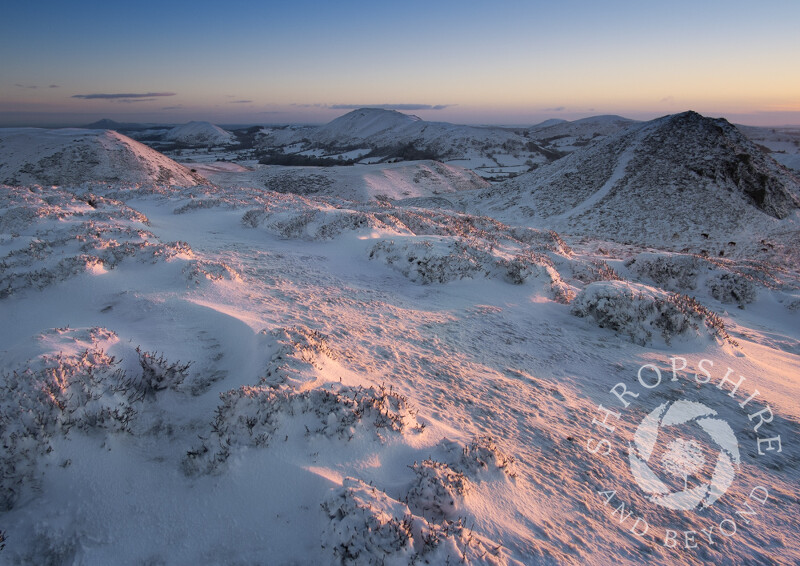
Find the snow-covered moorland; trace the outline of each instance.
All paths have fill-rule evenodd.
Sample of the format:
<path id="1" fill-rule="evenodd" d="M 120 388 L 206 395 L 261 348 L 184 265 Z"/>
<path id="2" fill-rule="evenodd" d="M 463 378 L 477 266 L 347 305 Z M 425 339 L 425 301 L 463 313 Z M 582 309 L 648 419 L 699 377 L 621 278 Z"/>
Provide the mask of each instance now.
<path id="1" fill-rule="evenodd" d="M 659 193 L 632 164 L 647 163 L 644 144 L 665 168 L 661 144 L 682 122 L 677 119 L 597 140 L 530 179 L 523 176 L 495 191 L 452 167 L 428 162 L 373 170 L 374 187 L 335 194 L 341 173 L 258 170 L 234 169 L 235 183 L 203 184 L 203 178 L 117 134 L 69 132 L 80 152 L 64 173 L 51 172 L 30 147 L 57 139 L 60 168 L 73 147 L 49 132 L 0 130 L 4 185 L 0 187 L 0 522 L 0 564 L 690 564 L 721 563 L 794 564 L 800 561 L 800 523 L 796 511 L 800 474 L 796 441 L 800 423 L 800 352 L 797 190 L 784 170 L 758 156 L 735 158 L 742 167 L 730 175 L 710 167 L 669 178 L 668 199 L 731 195 L 724 219 L 738 215 L 736 241 L 714 220 L 690 233 L 663 232 L 663 212 L 638 233 L 620 206 L 628 186 L 652 207 Z M 117 157 L 121 143 L 138 151 L 136 181 L 112 177 L 119 161 L 96 154 L 102 178 L 86 178 L 78 155 L 100 145 Z M 762 195 L 741 184 L 763 166 L 772 176 Z M 574 191 L 536 211 L 548 186 Z M 302 178 L 319 190 L 290 190 Z M 752 149 L 736 137 L 735 156 Z M 701 190 L 682 188 L 694 178 Z"/>

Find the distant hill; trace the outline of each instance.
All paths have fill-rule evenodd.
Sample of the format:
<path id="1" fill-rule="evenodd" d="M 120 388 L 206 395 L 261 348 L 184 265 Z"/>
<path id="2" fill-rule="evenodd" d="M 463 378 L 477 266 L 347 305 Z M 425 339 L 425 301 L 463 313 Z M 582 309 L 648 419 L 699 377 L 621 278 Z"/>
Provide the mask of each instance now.
<path id="1" fill-rule="evenodd" d="M 614 115 L 603 115 L 590 117 L 574 121 L 554 120 L 549 120 L 528 129 L 527 134 L 530 138 L 542 144 L 562 152 L 568 153 L 599 139 L 613 134 L 637 122 L 630 119 Z"/>
<path id="2" fill-rule="evenodd" d="M 364 141 L 371 139 L 382 139 L 394 132 L 401 131 L 405 128 L 423 121 L 418 117 L 401 113 L 393 110 L 386 110 L 374 108 L 362 108 L 348 113 L 317 129 L 313 134 L 313 140 L 324 143 L 348 143 Z"/>
<path id="3" fill-rule="evenodd" d="M 777 161 L 788 168 L 793 170 L 796 174 L 800 174 L 800 126 L 769 127 L 758 127 L 737 125 L 738 129 L 764 151 L 768 153 Z"/>
<path id="4" fill-rule="evenodd" d="M 454 158 L 470 156 L 484 148 L 494 147 L 501 150 L 505 147 L 508 151 L 526 149 L 527 141 L 524 137 L 502 128 L 466 126 L 440 122 L 429 122 L 412 115 L 408 115 L 392 110 L 373 108 L 362 108 L 344 115 L 321 127 L 308 135 L 311 141 L 319 144 L 338 145 L 360 144 L 373 148 L 390 148 L 411 145 L 421 150 L 426 149 L 432 153 L 442 157 Z"/>
<path id="5" fill-rule="evenodd" d="M 408 161 L 429 159 L 443 161 L 474 170 L 485 178 L 497 179 L 524 172 L 533 167 L 561 157 L 562 153 L 549 151 L 524 135 L 524 129 L 516 131 L 508 128 L 470 126 L 428 121 L 396 111 L 377 108 L 362 108 L 350 112 L 320 127 L 264 133 L 262 147 L 270 156 L 264 163 L 291 164 L 304 164 L 303 159 L 313 158 L 311 165 L 324 164 L 324 156 L 334 156 L 330 164 L 335 164 L 338 155 L 360 150 L 354 162 L 365 158 L 371 163 L 398 159 Z M 297 155 L 299 159 L 285 159 Z"/>
<path id="6" fill-rule="evenodd" d="M 149 129 L 154 127 L 158 127 L 157 125 L 148 123 L 127 123 L 119 122 L 106 118 L 80 127 L 83 129 L 105 130 L 126 131 L 137 131 Z"/>
<path id="7" fill-rule="evenodd" d="M 530 127 L 528 131 L 535 131 L 547 128 L 551 126 L 568 122 L 564 119 L 560 119 L 555 118 L 549 119 Z"/>
<path id="8" fill-rule="evenodd" d="M 12 185 L 72 185 L 87 182 L 108 182 L 134 184 L 158 184 L 188 186 L 206 183 L 205 179 L 160 153 L 130 138 L 111 130 L 64 129 L 48 130 L 33 128 L 9 128 L 0 130 L 0 183 Z"/>
<path id="9" fill-rule="evenodd" d="M 164 135 L 164 139 L 190 146 L 210 147 L 220 145 L 228 145 L 233 143 L 237 140 L 234 135 L 213 124 L 203 121 L 194 121 L 181 125 L 171 129 Z"/>
<path id="10" fill-rule="evenodd" d="M 735 127 L 723 119 L 706 118 L 693 111 L 630 126 L 560 160 L 481 192 L 473 206 L 530 223 L 540 223 L 568 233 L 589 235 L 638 244 L 670 246 L 711 237 L 734 239 L 738 232 L 747 232 L 753 225 L 787 217 L 800 207 L 800 181 L 758 148 Z"/>

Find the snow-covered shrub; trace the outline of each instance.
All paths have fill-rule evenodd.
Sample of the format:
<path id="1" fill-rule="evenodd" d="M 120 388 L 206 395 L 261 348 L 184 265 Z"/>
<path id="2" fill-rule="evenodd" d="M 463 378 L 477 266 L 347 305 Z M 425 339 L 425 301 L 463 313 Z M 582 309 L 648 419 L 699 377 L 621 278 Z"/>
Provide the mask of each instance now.
<path id="1" fill-rule="evenodd" d="M 345 478 L 342 487 L 332 491 L 321 506 L 329 521 L 323 536 L 323 547 L 330 551 L 334 563 L 345 565 L 406 565 L 412 563 L 414 555 L 411 514 L 407 506 L 391 498 L 381 491 L 356 478 Z"/>
<path id="2" fill-rule="evenodd" d="M 502 546 L 474 533 L 472 529 L 467 527 L 463 517 L 456 520 L 444 520 L 439 523 L 428 523 L 422 527 L 420 536 L 421 542 L 421 548 L 415 558 L 413 564 L 429 564 L 433 565 L 448 564 L 474 564 L 490 566 L 504 566 L 510 564 L 519 564 L 516 560 L 510 559 Z"/>
<path id="3" fill-rule="evenodd" d="M 470 483 L 464 474 L 453 469 L 446 463 L 428 459 L 419 464 L 416 463 L 411 467 L 415 474 L 415 478 L 406 496 L 406 501 L 410 508 L 415 510 L 425 517 L 432 520 L 440 520 L 444 518 L 454 518 L 459 507 L 459 503 L 470 489 Z"/>
<path id="4" fill-rule="evenodd" d="M 706 281 L 706 284 L 712 297 L 723 303 L 733 303 L 738 304 L 742 309 L 747 304 L 752 303 L 756 298 L 756 285 L 749 279 L 742 274 L 734 273 L 723 273 Z"/>
<path id="5" fill-rule="evenodd" d="M 497 445 L 494 439 L 490 436 L 479 436 L 472 440 L 468 445 L 464 447 L 460 456 L 452 466 L 456 469 L 471 477 L 477 477 L 479 473 L 487 472 L 500 471 L 512 478 L 516 477 L 515 458 L 504 453 Z"/>
<path id="6" fill-rule="evenodd" d="M 444 283 L 457 280 L 481 277 L 502 279 L 512 284 L 522 284 L 531 279 L 543 280 L 556 300 L 566 303 L 572 299 L 572 290 L 564 283 L 550 258 L 543 254 L 527 249 L 499 250 L 482 242 L 448 238 L 431 238 L 419 239 L 409 238 L 408 241 L 379 240 L 369 252 L 370 259 L 380 259 L 413 281 L 423 284 Z"/>
<path id="7" fill-rule="evenodd" d="M 83 541 L 79 540 L 74 532 L 67 534 L 66 530 L 75 531 L 74 527 L 61 528 L 55 529 L 44 524 L 37 524 L 34 528 L 34 534 L 32 542 L 24 551 L 11 554 L 11 564 L 53 566 L 80 563 L 78 554 L 80 546 Z"/>
<path id="8" fill-rule="evenodd" d="M 298 386 L 316 379 L 315 370 L 322 369 L 326 359 L 336 360 L 338 356 L 330 346 L 328 337 L 323 334 L 302 325 L 277 329 L 269 333 L 278 340 L 279 348 L 271 357 L 269 365 L 260 383 L 275 387 L 288 383 Z"/>
<path id="9" fill-rule="evenodd" d="M 645 345 L 651 342 L 655 336 L 660 336 L 668 345 L 674 337 L 700 334 L 701 329 L 709 335 L 733 342 L 725 331 L 723 323 L 720 318 L 695 300 L 689 297 L 640 284 L 618 281 L 605 281 L 590 284 L 579 294 L 573 303 L 571 314 L 592 319 L 602 328 L 608 328 L 626 336 L 633 342 L 640 345 Z"/>
<path id="10" fill-rule="evenodd" d="M 195 198 L 173 210 L 173 213 L 177 215 L 198 210 L 206 210 L 219 207 L 228 206 L 230 204 L 221 198 L 217 198 L 213 196 L 210 196 L 205 198 Z"/>
<path id="11" fill-rule="evenodd" d="M 617 281 L 622 279 L 616 271 L 604 261 L 600 260 L 593 260 L 588 262 L 582 261 L 572 263 L 572 271 L 574 278 L 583 283 L 590 283 L 598 281 Z"/>
<path id="12" fill-rule="evenodd" d="M 138 346 L 136 350 L 142 371 L 140 376 L 127 380 L 125 384 L 132 399 L 138 400 L 153 399 L 158 392 L 168 389 L 177 390 L 188 376 L 191 362 L 184 364 L 180 362 L 170 362 L 161 354 L 143 351 Z"/>
<path id="13" fill-rule="evenodd" d="M 638 277 L 651 282 L 667 291 L 684 292 L 696 289 L 698 284 L 698 279 L 702 272 L 706 272 L 715 267 L 708 260 L 694 255 L 666 253 L 648 253 L 639 254 L 626 262 L 626 266 L 634 272 Z"/>
<path id="14" fill-rule="evenodd" d="M 200 260 L 190 260 L 182 270 L 188 281 L 198 284 L 204 281 L 241 280 L 241 276 L 234 268 L 223 262 Z"/>
<path id="15" fill-rule="evenodd" d="M 66 434 L 74 427 L 81 431 L 98 430 L 125 432 L 130 430 L 129 423 L 136 414 L 122 384 L 124 375 L 116 360 L 96 345 L 99 341 L 112 339 L 113 334 L 104 329 L 92 329 L 86 332 L 88 339 L 96 344 L 73 352 L 54 355 L 46 354 L 30 361 L 26 369 L 0 373 L 0 440 L 4 449 L 0 455 L 0 509 L 10 509 L 19 495 L 23 485 L 31 478 L 39 458 L 50 451 L 50 440 L 57 434 Z M 55 332 L 70 333 L 65 328 Z M 73 333 L 79 337 L 83 334 Z"/>
<path id="16" fill-rule="evenodd" d="M 268 213 L 262 209 L 251 209 L 244 213 L 241 219 L 241 223 L 245 226 L 251 228 L 256 228 L 268 217 Z"/>
<path id="17" fill-rule="evenodd" d="M 330 552 L 334 564 L 353 565 L 456 564 L 460 563 L 498 566 L 514 563 L 501 546 L 474 533 L 463 518 L 452 520 L 441 518 L 433 522 L 412 514 L 408 506 L 390 497 L 382 491 L 356 478 L 345 478 L 342 487 L 332 490 L 321 506 L 328 523 L 323 535 L 323 547 Z"/>
<path id="18" fill-rule="evenodd" d="M 369 254 L 370 259 L 381 259 L 410 279 L 423 284 L 442 283 L 467 278 L 472 278 L 479 275 L 489 276 L 487 254 L 458 241 L 426 239 L 397 244 L 393 241 L 383 240 L 374 245 Z"/>
<path id="19" fill-rule="evenodd" d="M 372 430 L 375 438 L 381 442 L 388 433 L 400 434 L 413 430 L 421 430 L 416 421 L 416 410 L 411 407 L 406 398 L 384 387 L 350 387 L 332 383 L 330 388 L 318 388 L 302 391 L 286 388 L 279 389 L 264 385 L 255 387 L 247 386 L 220 394 L 222 403 L 217 407 L 208 440 L 188 452 L 184 462 L 184 471 L 188 474 L 217 472 L 220 464 L 228 459 L 231 450 L 239 446 L 267 447 L 279 431 L 288 438 L 302 430 L 305 437 L 321 436 L 348 441 L 356 435 L 359 429 Z"/>
<path id="20" fill-rule="evenodd" d="M 116 268 L 121 262 L 131 258 L 143 263 L 155 263 L 191 253 L 190 247 L 184 242 L 163 243 L 151 232 L 142 227 L 150 222 L 144 215 L 117 200 L 78 188 L 76 194 L 67 189 L 52 187 L 9 187 L 0 192 L 0 206 L 4 206 L 0 215 L 0 236 L 9 250 L 0 260 L 0 299 L 23 289 L 41 289 L 87 271 L 95 272 Z"/>
<path id="21" fill-rule="evenodd" d="M 28 243 L 11 251 L 0 259 L 0 298 L 28 288 L 42 289 L 84 272 L 98 269 L 114 269 L 126 258 L 133 258 L 142 263 L 155 263 L 168 260 L 177 256 L 191 254 L 191 249 L 186 242 L 159 243 L 153 234 L 147 231 L 114 224 L 85 221 L 69 229 L 42 229 L 27 237 Z"/>

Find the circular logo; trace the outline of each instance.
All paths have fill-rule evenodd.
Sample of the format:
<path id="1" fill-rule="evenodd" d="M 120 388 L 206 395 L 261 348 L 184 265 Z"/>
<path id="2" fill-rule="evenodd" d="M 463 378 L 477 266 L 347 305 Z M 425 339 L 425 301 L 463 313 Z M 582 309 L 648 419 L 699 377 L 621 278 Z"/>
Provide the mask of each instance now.
<path id="1" fill-rule="evenodd" d="M 648 414 L 637 428 L 632 445 L 629 445 L 629 461 L 632 473 L 639 487 L 650 496 L 650 501 L 666 508 L 676 510 L 692 510 L 700 506 L 704 508 L 710 506 L 725 493 L 732 483 L 735 475 L 734 464 L 739 467 L 740 459 L 737 439 L 728 423 L 717 417 L 717 412 L 701 403 L 681 400 L 670 403 L 664 403 Z M 655 461 L 659 461 L 661 470 L 683 481 L 683 489 L 673 490 L 651 469 Z M 705 478 L 690 487 L 689 476 L 696 477 L 707 467 L 709 451 L 717 457 L 710 478 Z M 679 431 L 691 433 L 691 437 L 677 436 Z M 704 439 L 703 431 L 709 440 Z M 679 425 L 687 425 L 679 429 Z"/>

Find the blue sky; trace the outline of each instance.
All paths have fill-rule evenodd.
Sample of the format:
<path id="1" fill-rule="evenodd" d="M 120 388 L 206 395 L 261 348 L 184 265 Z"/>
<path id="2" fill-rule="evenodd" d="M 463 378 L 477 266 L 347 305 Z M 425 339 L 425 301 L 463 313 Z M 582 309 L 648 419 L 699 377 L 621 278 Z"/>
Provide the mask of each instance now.
<path id="1" fill-rule="evenodd" d="M 610 112 L 642 119 L 690 109 L 751 124 L 800 124 L 800 4 L 797 0 L 660 2 L 607 1 L 408 1 L 394 4 L 357 1 L 323 2 L 196 2 L 13 2 L 5 6 L 0 24 L 0 123 L 84 123 L 104 116 L 119 120 L 169 122 L 207 119 L 221 123 L 325 122 L 358 105 L 393 105 L 429 119 L 471 123 L 531 124 L 550 117 L 576 118 Z"/>

